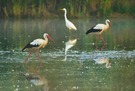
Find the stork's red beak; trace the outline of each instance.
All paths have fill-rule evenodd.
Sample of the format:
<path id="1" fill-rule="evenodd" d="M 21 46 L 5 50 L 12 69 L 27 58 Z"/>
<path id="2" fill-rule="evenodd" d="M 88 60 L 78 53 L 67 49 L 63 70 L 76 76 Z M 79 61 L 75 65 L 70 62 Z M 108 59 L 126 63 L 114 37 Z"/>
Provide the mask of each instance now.
<path id="1" fill-rule="evenodd" d="M 109 21 L 108 23 L 111 28 L 112 25 Z"/>
<path id="2" fill-rule="evenodd" d="M 48 34 L 48 37 L 47 35 L 48 39 L 54 42 L 54 41 Z"/>

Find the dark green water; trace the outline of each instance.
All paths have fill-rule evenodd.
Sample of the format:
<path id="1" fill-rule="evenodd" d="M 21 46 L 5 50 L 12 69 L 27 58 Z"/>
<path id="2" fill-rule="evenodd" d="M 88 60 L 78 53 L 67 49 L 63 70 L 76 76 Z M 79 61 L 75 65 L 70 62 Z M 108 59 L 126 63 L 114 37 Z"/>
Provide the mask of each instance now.
<path id="1" fill-rule="evenodd" d="M 72 20 L 78 29 L 77 31 L 73 31 L 71 36 L 66 28 L 65 23 L 63 19 L 22 19 L 18 20 L 12 19 L 2 20 L 0 22 L 0 83 L 0 91 L 134 91 L 135 89 L 135 71 L 134 73 L 135 67 L 135 23 L 135 19 L 110 19 L 112 26 L 107 32 L 103 33 L 103 37 L 108 44 L 104 46 L 100 40 L 100 38 L 96 43 L 95 35 L 85 35 L 85 33 L 89 28 L 98 23 L 104 23 L 105 19 L 76 19 Z M 43 49 L 40 54 L 43 62 L 42 66 L 40 65 L 40 61 L 36 53 L 35 53 L 29 58 L 27 63 L 23 63 L 29 52 L 21 52 L 21 49 L 29 42 L 37 38 L 41 38 L 46 31 L 53 39 L 57 43 L 49 42 L 48 46 Z M 70 39 L 77 39 L 77 41 L 73 47 L 67 51 L 67 57 L 65 57 L 65 43 Z M 101 61 L 106 61 L 111 63 L 111 67 L 107 68 L 105 64 L 101 64 L 95 63 L 95 60 Z M 100 50 L 102 47 L 102 51 L 96 49 L 97 46 Z"/>

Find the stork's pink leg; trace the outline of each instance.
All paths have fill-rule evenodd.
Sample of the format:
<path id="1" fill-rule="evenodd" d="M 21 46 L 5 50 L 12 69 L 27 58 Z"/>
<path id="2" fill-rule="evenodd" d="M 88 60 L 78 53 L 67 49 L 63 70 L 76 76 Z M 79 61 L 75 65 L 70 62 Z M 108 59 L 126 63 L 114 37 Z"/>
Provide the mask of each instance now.
<path id="1" fill-rule="evenodd" d="M 96 34 L 96 43 L 98 39 L 98 34 Z M 98 50 L 98 47 L 96 45 L 96 50 Z"/>
<path id="2" fill-rule="evenodd" d="M 103 38 L 101 33 L 100 36 L 100 37 L 103 43 L 104 43 L 102 47 L 100 48 L 101 52 L 102 50 L 106 44 L 106 43 Z"/>
<path id="3" fill-rule="evenodd" d="M 105 46 L 104 43 L 103 45 L 100 49 L 101 52 L 102 50 Z"/>
<path id="4" fill-rule="evenodd" d="M 96 42 L 98 39 L 98 33 L 96 36 Z"/>
<path id="5" fill-rule="evenodd" d="M 40 64 L 42 64 L 42 60 L 40 56 L 39 49 L 38 51 L 38 56 L 40 60 Z"/>
<path id="6" fill-rule="evenodd" d="M 33 52 L 35 50 L 32 48 L 29 54 L 24 62 L 26 63 L 26 62 Z"/>
<path id="7" fill-rule="evenodd" d="M 103 38 L 101 33 L 100 36 L 100 37 L 102 41 L 104 44 L 105 46 L 106 44 L 106 43 Z"/>

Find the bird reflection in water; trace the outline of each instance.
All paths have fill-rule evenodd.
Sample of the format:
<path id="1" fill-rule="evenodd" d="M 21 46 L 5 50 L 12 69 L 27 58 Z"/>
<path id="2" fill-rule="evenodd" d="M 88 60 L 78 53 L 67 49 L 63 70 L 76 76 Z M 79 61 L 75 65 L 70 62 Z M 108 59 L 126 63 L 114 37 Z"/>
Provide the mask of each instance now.
<path id="1" fill-rule="evenodd" d="M 28 68 L 28 72 L 21 72 L 21 76 L 22 74 L 29 82 L 35 86 L 42 86 L 43 87 L 43 91 L 49 91 L 49 87 L 48 82 L 44 75 L 40 75 L 40 69 L 34 66 L 35 65 L 30 65 L 32 66 Z M 31 69 L 31 67 L 32 67 L 32 68 Z"/>
<path id="2" fill-rule="evenodd" d="M 106 58 L 103 57 L 99 58 L 95 58 L 94 60 L 96 64 L 105 64 L 106 68 L 110 68 L 111 67 L 111 63 L 109 62 L 109 58 Z"/>
<path id="3" fill-rule="evenodd" d="M 65 59 L 64 59 L 66 62 L 67 58 L 67 51 L 75 45 L 77 41 L 77 39 L 72 39 L 68 38 L 70 39 L 65 43 Z"/>
<path id="4" fill-rule="evenodd" d="M 104 43 L 101 47 L 98 47 L 96 44 L 96 50 L 98 50 L 102 51 L 104 49 L 105 45 Z"/>

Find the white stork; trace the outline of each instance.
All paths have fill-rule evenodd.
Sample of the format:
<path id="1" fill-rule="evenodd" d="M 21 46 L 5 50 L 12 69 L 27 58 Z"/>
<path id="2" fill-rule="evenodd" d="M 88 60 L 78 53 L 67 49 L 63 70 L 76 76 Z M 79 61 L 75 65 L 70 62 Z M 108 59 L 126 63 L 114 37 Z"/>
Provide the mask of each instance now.
<path id="1" fill-rule="evenodd" d="M 98 36 L 99 34 L 102 41 L 104 44 L 105 46 L 106 43 L 103 38 L 102 35 L 103 32 L 108 30 L 111 25 L 110 22 L 111 21 L 107 19 L 106 22 L 106 24 L 98 24 L 94 26 L 86 32 L 86 35 L 90 33 L 96 33 L 97 34 L 96 41 L 98 37 Z"/>
<path id="2" fill-rule="evenodd" d="M 34 49 L 32 48 L 37 49 L 38 53 L 39 58 L 40 57 L 39 52 L 40 49 L 45 47 L 46 45 L 47 47 L 48 41 L 49 38 L 52 42 L 54 40 L 46 33 L 44 33 L 43 37 L 45 38 L 43 39 L 36 39 L 26 45 L 22 50 L 24 53 L 25 49 L 30 48 Z M 27 61 L 27 60 L 30 56 L 32 52 L 30 52 L 25 62 Z M 40 62 L 42 62 L 41 60 Z"/>

